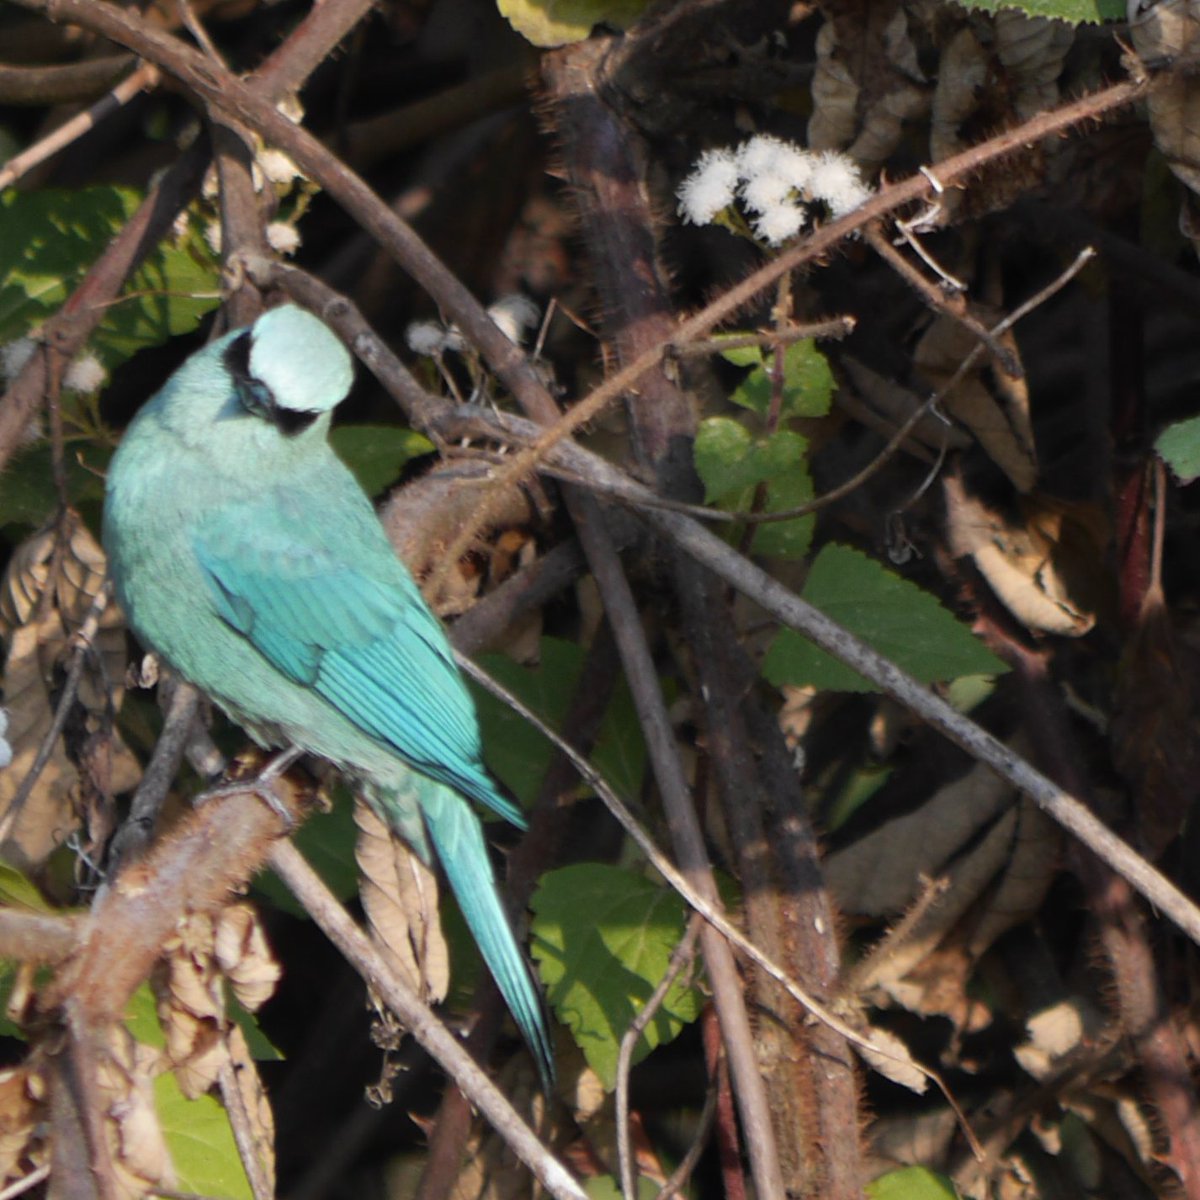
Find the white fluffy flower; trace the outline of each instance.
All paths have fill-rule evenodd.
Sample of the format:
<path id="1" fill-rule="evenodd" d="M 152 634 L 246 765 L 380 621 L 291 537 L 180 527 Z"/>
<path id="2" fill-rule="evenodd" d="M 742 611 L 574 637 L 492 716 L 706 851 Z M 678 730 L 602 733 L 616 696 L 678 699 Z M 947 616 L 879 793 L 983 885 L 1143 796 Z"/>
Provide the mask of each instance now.
<path id="1" fill-rule="evenodd" d="M 266 179 L 277 185 L 287 185 L 297 178 L 303 178 L 303 174 L 292 159 L 283 151 L 272 148 L 265 148 L 258 154 L 256 161 Z"/>
<path id="2" fill-rule="evenodd" d="M 793 186 L 787 179 L 773 173 L 763 173 L 746 180 L 740 190 L 740 196 L 748 208 L 757 213 L 764 213 L 788 201 L 793 191 Z"/>
<path id="3" fill-rule="evenodd" d="M 518 293 L 502 297 L 486 310 L 496 324 L 513 343 L 520 344 L 526 332 L 537 326 L 541 315 L 538 306 L 528 297 Z"/>
<path id="4" fill-rule="evenodd" d="M 276 221 L 268 224 L 265 232 L 268 245 L 278 253 L 286 255 L 293 255 L 298 249 L 300 245 L 300 236 L 295 226 L 286 222 Z"/>
<path id="5" fill-rule="evenodd" d="M 419 321 L 408 324 L 405 333 L 406 343 L 412 352 L 421 356 L 432 357 L 439 355 L 447 348 L 447 331 L 435 321 Z"/>
<path id="6" fill-rule="evenodd" d="M 7 381 L 13 381 L 32 357 L 36 349 L 36 343 L 28 337 L 21 337 L 0 346 L 0 370 Z"/>
<path id="7" fill-rule="evenodd" d="M 872 194 L 871 189 L 862 181 L 855 163 L 845 155 L 835 151 L 826 151 L 817 157 L 809 187 L 813 197 L 826 203 L 834 217 L 839 217 L 862 205 Z"/>
<path id="8" fill-rule="evenodd" d="M 772 246 L 779 246 L 800 232 L 806 219 L 806 211 L 802 206 L 787 203 L 777 205 L 757 215 L 753 223 L 756 234 Z"/>
<path id="9" fill-rule="evenodd" d="M 727 149 L 705 151 L 691 172 L 678 188 L 679 212 L 687 222 L 699 225 L 709 224 L 725 208 L 733 203 L 739 179 L 738 165 L 734 154 Z"/>
<path id="10" fill-rule="evenodd" d="M 64 375 L 62 383 L 64 390 L 82 394 L 91 394 L 100 390 L 107 378 L 107 372 L 95 355 L 89 353 L 80 356 L 71 362 Z"/>

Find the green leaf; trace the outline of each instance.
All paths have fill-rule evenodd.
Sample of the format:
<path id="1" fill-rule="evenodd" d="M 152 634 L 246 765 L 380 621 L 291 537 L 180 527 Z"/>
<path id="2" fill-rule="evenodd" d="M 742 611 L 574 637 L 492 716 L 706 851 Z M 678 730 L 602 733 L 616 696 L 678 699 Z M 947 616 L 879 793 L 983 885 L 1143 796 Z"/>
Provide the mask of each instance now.
<path id="1" fill-rule="evenodd" d="M 126 1027 L 130 1033 L 138 1042 L 155 1049 L 163 1049 L 167 1043 L 158 1015 L 156 999 L 149 983 L 142 983 L 130 998 L 126 1006 L 124 1019 Z"/>
<path id="2" fill-rule="evenodd" d="M 763 353 L 761 347 L 757 345 L 750 345 L 731 348 L 720 352 L 722 358 L 736 366 L 747 367 L 761 367 L 763 363 Z M 746 336 L 742 334 L 734 334 L 733 336 Z"/>
<path id="3" fill-rule="evenodd" d="M 180 1191 L 232 1200 L 253 1200 L 251 1189 L 241 1162 L 227 1113 L 215 1097 L 205 1094 L 192 1101 L 184 1097 L 172 1072 L 166 1072 L 154 1080 L 157 1114 L 177 1174 L 177 1186 Z"/>
<path id="4" fill-rule="evenodd" d="M 5 862 L 0 862 L 0 906 L 23 909 L 32 912 L 49 915 L 59 911 L 50 905 L 31 881 L 15 867 Z"/>
<path id="5" fill-rule="evenodd" d="M 1074 24 L 1094 24 L 1102 22 L 1126 19 L 1126 0 L 955 0 L 964 8 L 994 13 L 1004 9 L 1016 9 L 1030 16 L 1051 18 Z"/>
<path id="6" fill-rule="evenodd" d="M 597 1175 L 587 1179 L 584 1184 L 584 1189 L 590 1200 L 625 1200 L 616 1179 L 608 1175 Z M 639 1176 L 637 1180 L 637 1200 L 654 1200 L 661 1189 L 655 1181 L 645 1176 Z"/>
<path id="7" fill-rule="evenodd" d="M 389 425 L 354 425 L 334 427 L 330 435 L 330 441 L 336 453 L 355 475 L 367 495 L 376 496 L 396 481 L 404 467 L 410 460 L 431 453 L 435 448 L 430 440 L 415 430 Z"/>
<path id="8" fill-rule="evenodd" d="M 869 1183 L 865 1189 L 871 1200 L 959 1200 L 959 1194 L 949 1180 L 921 1166 L 910 1166 L 891 1171 Z"/>
<path id="9" fill-rule="evenodd" d="M 245 1008 L 238 1000 L 230 985 L 226 982 L 225 991 L 225 1003 L 227 1016 L 240 1028 L 246 1042 L 248 1051 L 254 1060 L 260 1062 L 270 1062 L 283 1061 L 285 1056 L 266 1034 L 259 1023 L 256 1015 Z"/>
<path id="10" fill-rule="evenodd" d="M 56 510 L 58 498 L 53 479 L 51 446 L 45 442 L 40 442 L 15 456 L 0 478 L 0 512 L 3 522 L 39 526 Z M 104 478 L 98 473 L 111 455 L 111 448 L 89 445 L 85 450 L 87 465 L 80 461 L 75 446 L 68 444 L 64 460 L 68 497 L 74 506 L 103 504 Z"/>
<path id="11" fill-rule="evenodd" d="M 472 683 L 481 726 L 487 766 L 526 807 L 532 806 L 555 751 L 546 739 L 499 700 Z M 585 656 L 583 648 L 562 639 L 544 638 L 540 644 L 538 667 L 528 668 L 502 655 L 481 656 L 480 665 L 552 727 L 558 730 L 576 691 Z M 621 679 L 600 728 L 591 761 L 614 787 L 627 796 L 640 792 L 646 761 L 645 744 L 627 685 Z"/>
<path id="12" fill-rule="evenodd" d="M 801 417 L 821 417 L 828 413 L 834 388 L 834 379 L 827 360 L 811 338 L 789 344 L 784 353 L 782 402 L 780 410 L 780 418 Z M 729 397 L 732 402 L 762 416 L 767 415 L 771 403 L 772 387 L 769 368 L 774 359 L 765 355 L 758 347 L 723 352 L 722 356 L 738 365 L 750 365 L 752 369 Z"/>
<path id="13" fill-rule="evenodd" d="M 788 345 L 784 358 L 784 376 L 785 398 L 783 416 L 822 417 L 829 412 L 835 385 L 834 378 L 827 359 L 812 339 L 804 339 Z"/>
<path id="14" fill-rule="evenodd" d="M 968 631 L 936 598 L 854 549 L 834 544 L 824 547 L 812 565 L 802 593 L 805 599 L 925 684 L 966 675 L 1003 673 L 1008 668 Z M 767 650 L 762 673 L 775 685 L 810 685 L 823 690 L 872 691 L 876 687 L 792 629 L 781 630 Z"/>
<path id="15" fill-rule="evenodd" d="M 487 766 L 527 809 L 533 804 L 554 753 L 552 745 L 527 722 L 498 699 L 472 683 L 482 732 Z M 485 670 L 553 728 L 560 726 L 576 686 L 583 653 L 581 649 L 563 640 L 548 638 L 541 641 L 539 666 L 530 669 L 500 654 L 481 656 L 479 663 Z"/>
<path id="16" fill-rule="evenodd" d="M 791 558 L 803 558 L 808 555 L 815 524 L 815 515 L 811 514 L 785 521 L 757 526 L 750 550 L 755 554 Z M 813 500 L 813 488 L 806 462 L 802 457 L 791 468 L 768 481 L 763 512 L 779 512 L 795 509 Z"/>
<path id="17" fill-rule="evenodd" d="M 683 935 L 686 918 L 683 902 L 673 891 L 629 870 L 609 865 L 583 863 L 545 873 L 531 904 L 534 914 L 531 949 L 556 1015 L 571 1031 L 589 1063 L 609 1091 L 614 1087 L 619 1046 L 623 1035 L 665 973 L 671 954 Z M 696 986 L 677 980 L 634 1050 L 634 1062 L 644 1058 L 653 1048 L 670 1040 L 699 1015 L 702 999 Z"/>
<path id="18" fill-rule="evenodd" d="M 497 0 L 498 9 L 518 33 L 537 47 L 554 47 L 587 39 L 594 26 L 601 23 L 623 30 L 638 18 L 646 6 L 646 0 Z"/>
<path id="19" fill-rule="evenodd" d="M 1167 427 L 1157 438 L 1154 448 L 1181 484 L 1189 484 L 1200 476 L 1200 416 L 1177 422 Z"/>
<path id="20" fill-rule="evenodd" d="M 796 508 L 812 499 L 813 491 L 806 460 L 807 440 L 795 432 L 787 430 L 756 438 L 738 421 L 727 417 L 713 417 L 701 422 L 694 445 L 695 466 L 705 486 L 707 503 L 716 501 L 728 511 L 747 511 L 753 500 L 753 489 L 760 483 L 767 484 L 764 511 L 775 512 Z M 801 558 L 808 552 L 815 520 L 811 515 L 780 523 L 758 526 L 752 544 L 753 553 Z"/>
<path id="21" fill-rule="evenodd" d="M 712 417 L 700 422 L 694 446 L 695 466 L 705 486 L 706 503 L 729 497 L 787 472 L 804 463 L 808 443 L 803 437 L 791 431 L 781 431 L 769 436 L 755 438 L 739 421 L 726 417 Z"/>
<path id="22" fill-rule="evenodd" d="M 56 189 L 0 193 L 0 344 L 24 335 L 60 307 L 141 202 L 141 194 L 129 188 L 92 187 L 72 191 Z M 163 242 L 147 256 L 90 340 L 90 348 L 109 371 L 133 353 L 195 329 L 201 317 L 218 304 L 220 283 L 217 263 L 193 222 L 177 242 Z"/>

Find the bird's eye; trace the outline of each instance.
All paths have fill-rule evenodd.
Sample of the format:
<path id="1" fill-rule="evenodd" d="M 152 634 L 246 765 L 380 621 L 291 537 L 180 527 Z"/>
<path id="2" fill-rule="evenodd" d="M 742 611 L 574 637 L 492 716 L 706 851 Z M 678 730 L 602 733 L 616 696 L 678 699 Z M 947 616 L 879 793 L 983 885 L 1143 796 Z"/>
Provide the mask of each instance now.
<path id="1" fill-rule="evenodd" d="M 246 411 L 254 415 L 274 420 L 274 399 L 268 387 L 250 373 L 250 357 L 252 346 L 252 333 L 248 330 L 232 340 L 224 352 L 224 363 L 231 376 L 239 400 Z"/>
<path id="2" fill-rule="evenodd" d="M 286 436 L 293 436 L 309 428 L 320 414 L 318 412 L 297 410 L 280 407 L 276 407 L 271 411 L 271 416 L 279 430 Z"/>

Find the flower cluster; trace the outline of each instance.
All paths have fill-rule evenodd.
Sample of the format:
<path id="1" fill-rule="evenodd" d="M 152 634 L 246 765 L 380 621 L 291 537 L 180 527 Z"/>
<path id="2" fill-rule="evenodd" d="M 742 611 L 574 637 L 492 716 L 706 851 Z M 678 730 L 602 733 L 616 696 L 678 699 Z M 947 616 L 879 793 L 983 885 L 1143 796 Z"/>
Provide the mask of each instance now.
<path id="1" fill-rule="evenodd" d="M 514 343 L 520 344 L 528 332 L 537 327 L 540 317 L 540 310 L 534 301 L 520 293 L 503 296 L 487 309 L 488 314 L 505 335 Z M 447 351 L 462 352 L 466 347 L 466 342 L 457 326 L 426 320 L 411 323 L 406 330 L 406 342 L 413 353 L 428 357 L 435 357 Z"/>
<path id="2" fill-rule="evenodd" d="M 776 247 L 797 235 L 809 219 L 808 204 L 822 202 L 835 219 L 864 203 L 872 194 L 853 161 L 837 151 L 812 152 L 770 135 L 757 135 L 736 148 L 713 149 L 704 152 L 678 190 L 679 214 L 688 222 L 700 225 L 712 223 L 738 200 L 750 214 L 755 236 Z"/>

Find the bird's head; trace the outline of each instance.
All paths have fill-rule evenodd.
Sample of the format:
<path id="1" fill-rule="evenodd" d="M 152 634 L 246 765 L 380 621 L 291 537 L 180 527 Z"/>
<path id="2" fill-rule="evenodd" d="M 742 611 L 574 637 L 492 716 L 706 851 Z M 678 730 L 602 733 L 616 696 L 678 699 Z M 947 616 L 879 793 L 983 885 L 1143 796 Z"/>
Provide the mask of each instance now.
<path id="1" fill-rule="evenodd" d="M 331 411 L 349 392 L 353 376 L 351 359 L 342 343 L 317 317 L 295 306 L 287 305 L 265 312 L 249 327 L 225 341 L 221 358 L 233 381 L 237 400 L 246 413 L 272 423 L 284 437 L 292 437 L 310 427 L 321 414 Z"/>
<path id="2" fill-rule="evenodd" d="M 325 443 L 333 409 L 348 395 L 353 378 L 352 360 L 344 346 L 322 321 L 298 307 L 287 305 L 264 313 L 251 326 L 231 332 L 193 355 L 172 377 L 148 407 L 149 415 L 188 447 L 211 460 L 216 470 L 243 473 L 252 461 L 257 469 L 289 470 L 289 465 Z"/>

